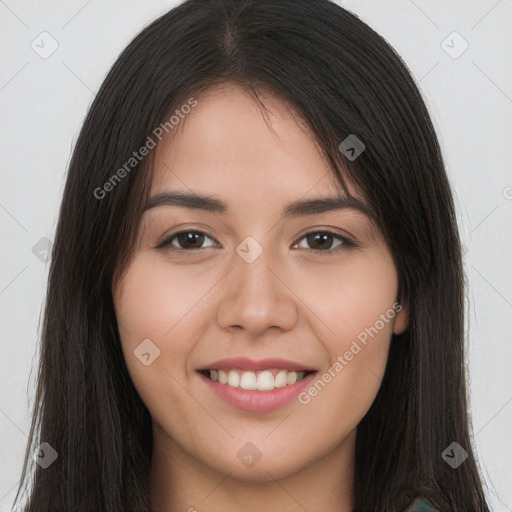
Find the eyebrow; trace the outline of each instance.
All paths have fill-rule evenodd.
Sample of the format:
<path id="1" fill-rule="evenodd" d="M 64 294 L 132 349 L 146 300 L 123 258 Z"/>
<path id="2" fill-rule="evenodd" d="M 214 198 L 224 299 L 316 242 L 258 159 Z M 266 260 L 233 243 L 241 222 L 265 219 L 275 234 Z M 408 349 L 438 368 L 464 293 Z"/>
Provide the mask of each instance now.
<path id="1" fill-rule="evenodd" d="M 336 196 L 322 197 L 309 200 L 300 200 L 287 204 L 283 210 L 283 218 L 293 218 L 310 215 L 318 214 L 350 208 L 358 210 L 373 219 L 375 213 L 373 209 L 361 200 L 353 196 L 340 195 Z M 149 199 L 144 208 L 143 212 L 161 206 L 175 206 L 209 211 L 215 213 L 228 213 L 229 209 L 226 203 L 214 197 L 195 193 L 168 190 L 151 197 Z"/>

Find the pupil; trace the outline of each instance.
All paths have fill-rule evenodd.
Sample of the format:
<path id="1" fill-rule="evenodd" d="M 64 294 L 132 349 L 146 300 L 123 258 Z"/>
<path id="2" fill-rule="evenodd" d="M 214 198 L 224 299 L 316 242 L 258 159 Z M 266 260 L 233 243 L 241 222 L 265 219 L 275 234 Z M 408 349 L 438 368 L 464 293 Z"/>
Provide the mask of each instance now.
<path id="1" fill-rule="evenodd" d="M 187 233 L 182 233 L 178 235 L 180 244 L 183 247 L 187 245 L 187 243 L 191 243 L 193 248 L 201 247 L 203 241 L 204 235 L 194 232 L 185 232 Z"/>
<path id="2" fill-rule="evenodd" d="M 326 233 L 318 233 L 313 235 L 308 235 L 308 243 L 312 248 L 325 248 L 325 247 L 329 248 L 331 244 L 331 240 L 332 236 Z M 324 242 L 328 242 L 327 244 Z M 315 246 L 316 243 L 316 247 Z"/>

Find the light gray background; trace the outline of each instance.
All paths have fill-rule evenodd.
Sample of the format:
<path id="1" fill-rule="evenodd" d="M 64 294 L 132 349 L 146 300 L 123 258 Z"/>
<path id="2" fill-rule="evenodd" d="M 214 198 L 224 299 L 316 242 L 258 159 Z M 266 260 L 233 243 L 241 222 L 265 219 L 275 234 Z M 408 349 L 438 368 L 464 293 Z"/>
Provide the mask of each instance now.
<path id="1" fill-rule="evenodd" d="M 510 385 L 512 293 L 511 262 L 512 173 L 511 160 L 512 76 L 510 57 L 512 46 L 512 0 L 385 0 L 338 1 L 383 35 L 400 53 L 419 83 L 437 128 L 455 194 L 461 232 L 465 248 L 465 265 L 469 284 L 468 303 L 468 326 L 471 405 L 476 449 L 488 487 L 487 492 L 494 511 L 512 511 L 512 445 L 509 432 L 512 425 L 512 389 Z M 2 320 L 0 370 L 0 511 L 10 511 L 21 470 L 35 385 L 36 345 L 47 274 L 42 238 L 53 238 L 67 166 L 79 129 L 96 91 L 116 57 L 141 28 L 178 3 L 171 0 L 108 0 L 70 0 L 66 2 L 26 0 L 0 0 L 0 128 L 1 154 L 0 224 L 1 228 L 0 312 Z M 51 40 L 40 35 L 45 30 L 58 42 L 58 49 L 45 60 L 30 46 L 38 44 L 40 52 L 50 50 Z M 441 45 L 454 55 L 465 43 L 451 32 L 457 31 L 470 46 L 457 58 L 452 58 Z"/>

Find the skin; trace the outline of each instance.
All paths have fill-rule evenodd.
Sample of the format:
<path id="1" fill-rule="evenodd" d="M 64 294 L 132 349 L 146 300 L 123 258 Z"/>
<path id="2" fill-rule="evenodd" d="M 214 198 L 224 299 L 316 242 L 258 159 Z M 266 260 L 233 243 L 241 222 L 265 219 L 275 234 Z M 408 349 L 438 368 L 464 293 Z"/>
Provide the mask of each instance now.
<path id="1" fill-rule="evenodd" d="M 157 146 L 150 196 L 168 189 L 211 195 L 228 203 L 228 214 L 166 205 L 146 210 L 141 221 L 139 244 L 123 278 L 114 286 L 114 300 L 125 360 L 132 379 L 153 420 L 154 446 L 150 478 L 151 499 L 155 511 L 225 512 L 282 510 L 286 511 L 321 510 L 325 512 L 351 511 L 356 428 L 375 398 L 384 373 L 392 332 L 401 333 L 407 326 L 407 307 L 402 307 L 307 405 L 295 400 L 273 413 L 258 414 L 242 411 L 215 395 L 195 370 L 224 357 L 283 358 L 317 369 L 321 376 L 367 327 L 372 326 L 397 300 L 398 278 L 389 247 L 368 216 L 356 209 L 345 209 L 294 218 L 282 218 L 282 211 L 288 202 L 334 195 L 339 190 L 330 169 L 308 134 L 288 107 L 273 96 L 260 94 L 269 113 L 267 120 L 251 96 L 232 84 L 210 89 L 172 135 Z M 156 248 L 168 235 L 183 230 L 206 232 L 207 237 L 184 248 L 203 247 L 193 254 L 182 253 L 176 236 L 172 246 Z M 149 339 L 160 349 L 160 356 L 146 367 L 133 353 L 143 339 Z M 248 235 L 256 239 L 264 251 L 249 264 L 235 250 Z M 261 453 L 260 461 L 248 468 L 236 455 L 250 441 Z M 336 236 L 320 247 L 304 235 L 321 231 L 332 231 Z M 337 234 L 357 242 L 357 248 L 344 245 Z M 325 252 L 341 246 L 339 254 Z M 363 198 L 353 188 L 351 194 Z M 325 251 L 315 255 L 314 248 Z"/>

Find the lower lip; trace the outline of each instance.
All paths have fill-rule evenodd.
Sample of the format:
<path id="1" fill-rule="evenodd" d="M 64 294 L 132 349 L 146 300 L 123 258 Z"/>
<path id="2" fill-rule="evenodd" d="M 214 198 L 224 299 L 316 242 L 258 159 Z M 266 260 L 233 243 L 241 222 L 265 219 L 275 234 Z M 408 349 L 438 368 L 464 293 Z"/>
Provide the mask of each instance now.
<path id="1" fill-rule="evenodd" d="M 299 381 L 291 385 L 269 391 L 251 391 L 233 387 L 212 380 L 200 373 L 198 374 L 215 393 L 230 404 L 242 410 L 255 413 L 269 413 L 277 410 L 291 402 L 314 380 L 316 373 L 311 373 Z"/>

